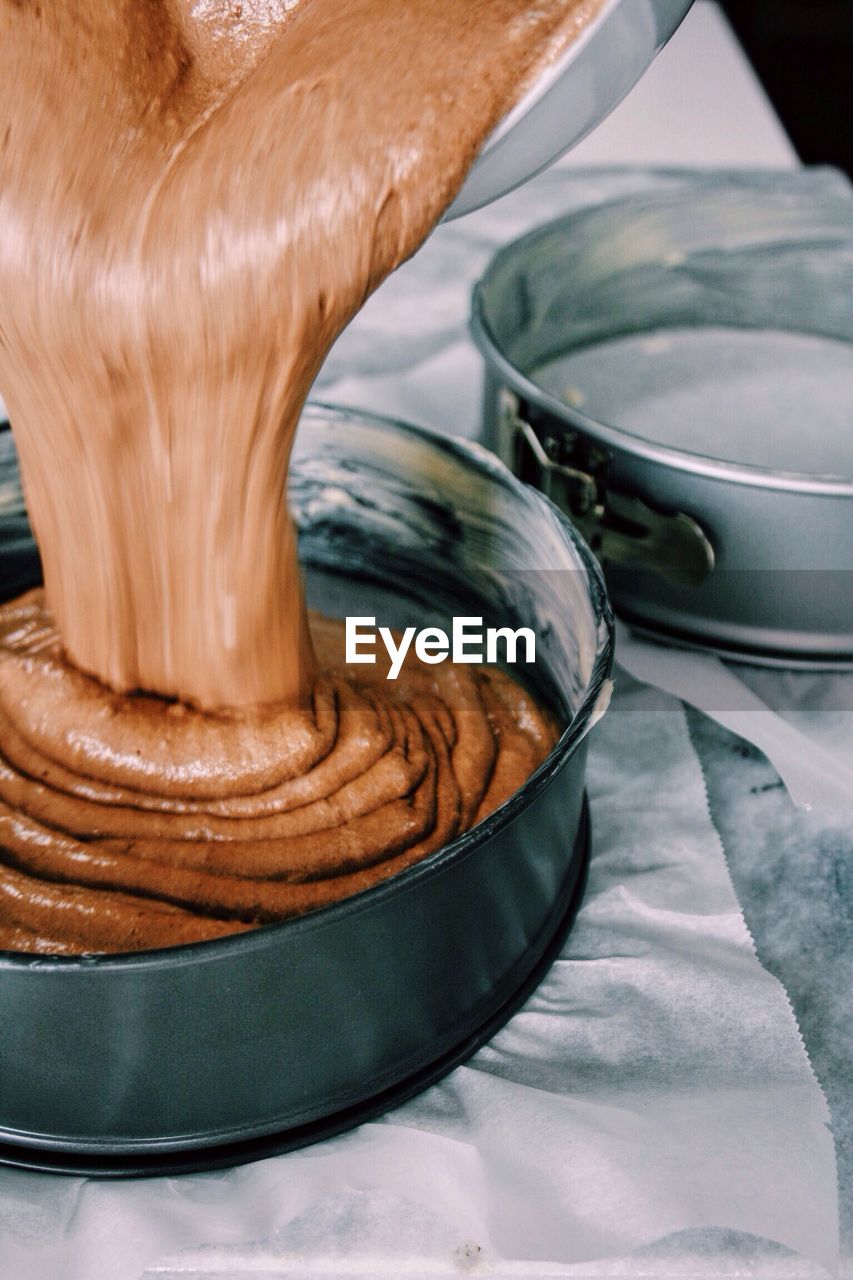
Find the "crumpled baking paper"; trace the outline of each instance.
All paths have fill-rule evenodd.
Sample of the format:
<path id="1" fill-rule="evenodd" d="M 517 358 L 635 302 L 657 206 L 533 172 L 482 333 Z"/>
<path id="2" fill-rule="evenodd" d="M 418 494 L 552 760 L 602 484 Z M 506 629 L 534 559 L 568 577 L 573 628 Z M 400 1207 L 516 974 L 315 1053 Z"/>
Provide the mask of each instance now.
<path id="1" fill-rule="evenodd" d="M 824 689 L 835 688 L 838 705 L 801 707 L 789 701 L 790 692 L 781 698 L 781 710 L 773 710 L 754 688 L 765 682 L 743 669 L 743 678 L 714 655 L 682 650 L 641 640 L 620 624 L 618 631 L 618 660 L 621 667 L 640 680 L 681 698 L 759 749 L 774 766 L 794 802 L 804 808 L 853 812 L 853 682 L 830 674 L 820 677 Z M 779 701 L 779 676 L 769 686 Z"/>
<path id="2" fill-rule="evenodd" d="M 562 955 L 523 1011 L 467 1065 L 382 1121 L 313 1148 L 222 1173 L 132 1182 L 96 1182 L 0 1169 L 0 1277 L 4 1280 L 134 1280 L 141 1275 L 306 1277 L 482 1275 L 499 1276 L 825 1276 L 838 1251 L 834 1154 L 827 1112 L 783 988 L 757 961 L 707 809 L 702 773 L 679 702 L 620 673 L 613 705 L 592 736 L 589 778 L 595 848 L 585 902 Z M 374 409 L 472 437 L 478 431 L 481 364 L 465 330 L 469 288 L 500 243 L 567 209 L 644 185 L 651 189 L 678 182 L 678 175 L 618 171 L 573 175 L 556 168 L 493 207 L 437 230 L 429 245 L 384 286 L 338 343 L 315 388 L 317 397 Z"/>

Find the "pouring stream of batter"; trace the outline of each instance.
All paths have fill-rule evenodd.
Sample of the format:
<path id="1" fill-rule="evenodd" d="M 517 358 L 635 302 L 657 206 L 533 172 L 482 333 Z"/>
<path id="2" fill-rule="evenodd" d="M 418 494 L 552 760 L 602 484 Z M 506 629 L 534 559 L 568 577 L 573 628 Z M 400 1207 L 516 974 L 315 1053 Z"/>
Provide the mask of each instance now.
<path id="1" fill-rule="evenodd" d="M 296 425 L 310 386 L 334 338 L 383 278 L 418 247 L 456 193 L 484 138 L 532 79 L 582 29 L 599 0 L 241 0 L 0 0 L 0 388 L 10 410 L 27 502 L 44 567 L 45 590 L 0 609 L 0 946 L 39 950 L 130 949 L 214 935 L 308 909 L 390 874 L 475 822 L 521 784 L 553 744 L 553 727 L 524 692 L 500 674 L 410 669 L 392 692 L 343 671 L 334 628 L 307 620 L 283 483 Z"/>

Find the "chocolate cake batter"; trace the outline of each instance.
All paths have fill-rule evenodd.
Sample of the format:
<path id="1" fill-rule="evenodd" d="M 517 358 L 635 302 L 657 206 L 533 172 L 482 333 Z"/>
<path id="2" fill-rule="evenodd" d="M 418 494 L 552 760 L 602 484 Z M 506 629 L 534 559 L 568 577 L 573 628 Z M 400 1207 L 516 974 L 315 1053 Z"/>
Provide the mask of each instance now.
<path id="1" fill-rule="evenodd" d="M 0 947 L 39 951 L 130 950 L 216 936 L 313 908 L 392 874 L 477 821 L 514 791 L 551 749 L 554 727 L 518 685 L 494 670 L 408 665 L 400 681 L 385 682 L 382 667 L 344 672 L 336 627 L 306 617 L 282 482 L 304 399 L 332 341 L 378 283 L 418 246 L 456 193 L 484 137 L 534 77 L 578 32 L 600 0 L 121 0 L 0 0 L 0 384 L 15 432 L 29 513 L 42 555 L 45 587 L 0 610 Z"/>

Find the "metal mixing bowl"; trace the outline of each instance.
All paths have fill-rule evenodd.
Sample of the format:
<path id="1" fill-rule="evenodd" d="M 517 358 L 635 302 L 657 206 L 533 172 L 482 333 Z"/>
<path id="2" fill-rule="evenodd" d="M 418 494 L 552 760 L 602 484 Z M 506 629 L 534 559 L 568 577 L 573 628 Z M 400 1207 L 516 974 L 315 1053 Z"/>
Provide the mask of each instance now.
<path id="1" fill-rule="evenodd" d="M 463 187 L 445 217 L 454 218 L 486 204 L 522 184 L 582 140 L 630 91 L 683 20 L 693 0 L 606 0 L 579 38 L 543 74 L 487 139 Z"/>

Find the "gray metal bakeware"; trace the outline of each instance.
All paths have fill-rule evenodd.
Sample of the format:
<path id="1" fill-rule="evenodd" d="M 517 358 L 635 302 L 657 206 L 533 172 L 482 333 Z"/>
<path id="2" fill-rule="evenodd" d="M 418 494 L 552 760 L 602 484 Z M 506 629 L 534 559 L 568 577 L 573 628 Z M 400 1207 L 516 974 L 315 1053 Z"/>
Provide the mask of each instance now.
<path id="1" fill-rule="evenodd" d="M 394 1105 L 448 1070 L 494 1032 L 543 973 L 572 918 L 582 887 L 589 840 L 583 785 L 588 731 L 607 705 L 612 649 L 612 618 L 597 564 L 569 524 L 546 499 L 518 481 L 487 451 L 384 419 L 322 406 L 308 406 L 301 424 L 291 470 L 290 493 L 310 601 L 340 615 L 373 612 L 393 626 L 421 616 L 433 623 L 459 612 L 521 622 L 537 630 L 537 659 L 528 679 L 566 726 L 550 756 L 513 797 L 481 824 L 398 876 L 334 906 L 223 940 L 137 954 L 62 958 L 0 953 L 0 1160 L 34 1168 L 114 1176 L 169 1172 L 230 1164 L 315 1141 Z M 38 579 L 38 560 L 24 524 L 10 432 L 0 433 L 0 550 L 5 588 L 16 592 Z"/>
<path id="2" fill-rule="evenodd" d="M 566 511 L 602 560 L 615 611 L 640 631 L 752 663 L 810 668 L 847 668 L 853 665 L 853 196 L 840 174 L 817 173 L 681 173 L 668 189 L 628 195 L 548 223 L 498 252 L 473 292 L 472 329 L 486 363 L 484 438 L 517 474 L 542 488 Z M 691 350 L 696 384 L 677 399 L 686 421 L 633 426 L 629 386 L 638 384 L 636 351 L 643 343 L 660 367 Z M 766 349 L 770 373 L 750 391 L 750 430 L 738 435 L 729 422 L 707 420 L 708 406 L 731 391 L 738 368 Z M 607 415 L 571 384 L 562 395 L 551 371 L 582 366 L 596 376 Z M 811 376 L 816 403 L 785 400 L 785 387 Z"/>

